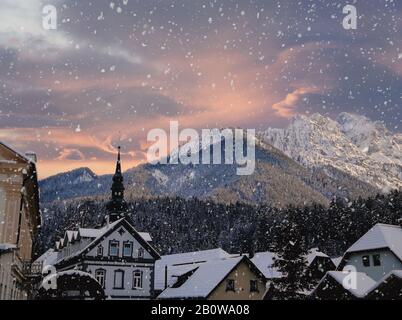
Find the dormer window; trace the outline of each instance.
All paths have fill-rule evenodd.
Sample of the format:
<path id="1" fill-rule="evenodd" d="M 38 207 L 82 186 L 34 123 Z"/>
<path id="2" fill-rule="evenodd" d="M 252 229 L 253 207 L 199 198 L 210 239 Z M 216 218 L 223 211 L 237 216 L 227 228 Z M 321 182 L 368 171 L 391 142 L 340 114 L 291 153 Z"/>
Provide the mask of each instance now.
<path id="1" fill-rule="evenodd" d="M 115 240 L 111 240 L 110 242 L 109 240 L 109 256 L 118 256 L 119 254 L 119 242 Z"/>
<path id="2" fill-rule="evenodd" d="M 100 244 L 97 248 L 97 256 L 103 256 L 103 246 L 101 245 Z"/>
<path id="3" fill-rule="evenodd" d="M 124 241 L 123 248 L 123 256 L 126 257 L 132 257 L 133 251 L 133 243 L 130 241 L 126 241 L 125 243 Z"/>

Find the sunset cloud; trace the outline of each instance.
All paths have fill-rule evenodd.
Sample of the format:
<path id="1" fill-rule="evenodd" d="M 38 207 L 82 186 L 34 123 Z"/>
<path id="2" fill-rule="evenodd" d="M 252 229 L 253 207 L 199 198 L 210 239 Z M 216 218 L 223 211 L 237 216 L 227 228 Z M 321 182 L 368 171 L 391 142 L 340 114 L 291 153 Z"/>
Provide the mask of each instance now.
<path id="1" fill-rule="evenodd" d="M 289 118 L 293 116 L 297 113 L 297 104 L 305 95 L 319 92 L 318 88 L 311 88 L 305 87 L 307 88 L 297 88 L 292 92 L 286 95 L 285 99 L 284 99 L 279 102 L 272 105 L 272 107 L 278 115 L 285 118 Z"/>
<path id="2" fill-rule="evenodd" d="M 39 0 L 4 0 L 0 5 L 0 139 L 21 151 L 32 150 L 38 153 L 40 177 L 83 166 L 91 167 L 97 173 L 112 172 L 117 145 L 121 143 L 126 169 L 145 161 L 147 131 L 156 128 L 168 129 L 170 120 L 178 120 L 181 128 L 238 127 L 264 129 L 270 126 L 284 126 L 293 114 L 316 112 L 334 116 L 343 111 L 357 112 L 384 122 L 394 130 L 400 130 L 400 94 L 398 88 L 402 87 L 400 50 L 402 37 L 397 31 L 402 24 L 401 5 L 384 0 L 366 4 L 359 9 L 363 16 L 360 28 L 352 33 L 344 30 L 341 25 L 342 14 L 340 6 L 320 2 L 284 0 L 280 7 L 275 2 L 222 0 L 217 3 L 198 1 L 130 1 L 118 12 L 110 6 L 110 0 L 85 1 L 49 0 L 58 10 L 58 29 L 50 32 L 41 28 L 41 11 L 43 2 Z"/>

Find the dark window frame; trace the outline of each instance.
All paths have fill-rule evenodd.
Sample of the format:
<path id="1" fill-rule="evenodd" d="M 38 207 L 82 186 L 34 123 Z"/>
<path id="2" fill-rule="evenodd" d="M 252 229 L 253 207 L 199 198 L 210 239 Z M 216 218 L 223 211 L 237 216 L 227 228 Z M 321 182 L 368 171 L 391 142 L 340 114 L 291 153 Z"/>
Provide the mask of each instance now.
<path id="1" fill-rule="evenodd" d="M 120 242 L 117 240 L 109 240 L 109 250 L 108 255 L 110 256 L 117 257 L 119 256 Z M 116 255 L 112 255 L 111 252 L 111 246 L 113 243 L 117 243 L 117 253 Z"/>
<path id="2" fill-rule="evenodd" d="M 230 291 L 235 292 L 235 280 L 233 279 L 227 279 L 226 282 L 226 292 Z"/>
<path id="3" fill-rule="evenodd" d="M 133 271 L 132 276 L 133 274 L 132 285 L 132 289 L 143 289 L 143 270 L 137 269 Z M 140 274 L 140 286 L 134 286 L 134 280 L 135 278 L 136 280 L 135 273 L 139 272 Z"/>
<path id="4" fill-rule="evenodd" d="M 362 262 L 364 267 L 370 267 L 371 265 L 370 260 L 370 256 L 368 255 L 364 255 L 366 256 L 362 256 Z"/>
<path id="5" fill-rule="evenodd" d="M 118 270 L 114 270 L 114 280 L 113 289 L 120 290 L 124 290 L 124 285 L 125 271 L 121 269 L 116 269 Z M 116 286 L 116 275 L 117 273 L 121 273 L 122 274 L 121 279 L 121 287 Z"/>
<path id="6" fill-rule="evenodd" d="M 128 240 L 129 241 L 124 241 L 123 243 L 122 256 L 125 257 L 132 257 L 133 255 L 133 242 Z M 125 246 L 126 244 L 130 244 L 131 246 L 130 250 L 130 254 L 128 255 L 125 254 Z"/>
<path id="7" fill-rule="evenodd" d="M 381 266 L 382 264 L 381 259 L 381 255 L 379 254 L 374 254 L 373 257 L 373 266 Z"/>
<path id="8" fill-rule="evenodd" d="M 95 276 L 94 274 L 95 279 L 99 282 L 104 289 L 106 288 L 106 273 L 107 273 L 106 269 L 100 268 L 99 268 L 95 270 Z M 100 283 L 97 278 L 97 272 L 99 271 L 103 272 L 103 283 Z"/>
<path id="9" fill-rule="evenodd" d="M 258 281 L 254 279 L 252 279 L 249 281 L 250 289 L 249 287 L 250 291 L 251 292 L 259 292 L 258 285 Z"/>

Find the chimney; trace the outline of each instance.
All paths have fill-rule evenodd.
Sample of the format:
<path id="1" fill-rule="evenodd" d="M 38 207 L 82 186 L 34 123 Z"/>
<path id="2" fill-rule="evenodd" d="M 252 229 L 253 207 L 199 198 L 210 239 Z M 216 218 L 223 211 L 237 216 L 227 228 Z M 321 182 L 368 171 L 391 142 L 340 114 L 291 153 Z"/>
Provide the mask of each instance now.
<path id="1" fill-rule="evenodd" d="M 25 153 L 25 157 L 34 163 L 38 162 L 37 161 L 37 156 L 35 152 L 33 152 L 29 151 Z"/>

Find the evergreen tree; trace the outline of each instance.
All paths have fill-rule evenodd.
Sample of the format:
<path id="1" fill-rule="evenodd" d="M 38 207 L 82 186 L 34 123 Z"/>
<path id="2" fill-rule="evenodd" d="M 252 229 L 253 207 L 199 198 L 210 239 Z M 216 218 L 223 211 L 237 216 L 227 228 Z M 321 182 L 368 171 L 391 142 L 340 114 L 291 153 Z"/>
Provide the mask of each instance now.
<path id="1" fill-rule="evenodd" d="M 269 293 L 272 299 L 293 299 L 300 298 L 305 290 L 309 289 L 309 282 L 307 268 L 307 262 L 306 258 L 308 251 L 305 234 L 301 223 L 301 216 L 299 210 L 291 208 L 286 211 L 285 217 L 282 222 L 277 225 L 276 236 L 277 256 L 274 260 L 273 267 L 284 275 L 274 286 L 274 292 Z"/>

